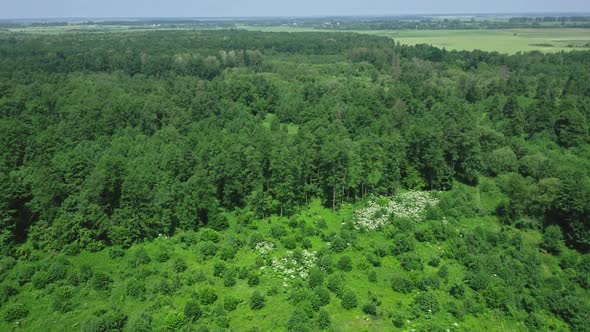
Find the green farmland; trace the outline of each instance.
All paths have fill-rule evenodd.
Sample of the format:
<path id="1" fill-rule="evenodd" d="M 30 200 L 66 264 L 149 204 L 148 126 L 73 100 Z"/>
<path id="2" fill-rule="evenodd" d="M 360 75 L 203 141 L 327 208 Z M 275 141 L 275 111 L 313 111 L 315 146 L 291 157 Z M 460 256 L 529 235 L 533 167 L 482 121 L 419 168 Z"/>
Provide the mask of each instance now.
<path id="1" fill-rule="evenodd" d="M 567 51 L 577 49 L 590 50 L 590 29 L 573 29 L 569 28 L 563 29 L 555 29 L 518 29 L 496 30 L 406 30 L 397 31 L 377 30 L 356 30 L 351 32 L 363 33 L 389 37 L 408 45 L 427 44 L 452 50 L 475 50 L 494 51 L 512 54 L 518 52 L 532 51 L 537 50 L 545 52 L 552 52 Z M 274 32 L 295 32 L 318 31 L 317 29 L 309 28 L 285 27 L 255 27 L 243 26 L 244 29 Z"/>

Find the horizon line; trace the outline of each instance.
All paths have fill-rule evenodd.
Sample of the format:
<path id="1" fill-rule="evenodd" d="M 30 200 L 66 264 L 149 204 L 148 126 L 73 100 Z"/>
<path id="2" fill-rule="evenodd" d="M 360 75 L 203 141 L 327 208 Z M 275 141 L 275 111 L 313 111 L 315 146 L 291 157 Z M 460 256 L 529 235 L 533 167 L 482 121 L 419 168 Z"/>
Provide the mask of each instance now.
<path id="1" fill-rule="evenodd" d="M 484 16 L 531 15 L 545 15 L 549 14 L 575 16 L 590 16 L 590 12 L 554 11 L 532 11 L 528 12 L 459 12 L 437 13 L 422 13 L 418 12 L 414 13 L 382 14 L 364 14 L 360 15 L 346 14 L 291 15 L 278 15 L 256 16 L 62 16 L 32 17 L 9 17 L 0 18 L 0 21 L 19 20 L 57 20 L 62 19 L 66 20 L 81 19 L 102 19 L 100 20 L 113 19 L 119 20 L 128 19 L 136 20 L 149 19 L 164 19 L 168 20 L 175 19 L 191 19 L 195 20 L 202 19 L 212 20 L 217 19 L 222 19 L 226 20 L 231 19 L 294 19 L 317 18 L 392 18 L 397 17 L 420 16 L 426 17 L 429 16 Z"/>

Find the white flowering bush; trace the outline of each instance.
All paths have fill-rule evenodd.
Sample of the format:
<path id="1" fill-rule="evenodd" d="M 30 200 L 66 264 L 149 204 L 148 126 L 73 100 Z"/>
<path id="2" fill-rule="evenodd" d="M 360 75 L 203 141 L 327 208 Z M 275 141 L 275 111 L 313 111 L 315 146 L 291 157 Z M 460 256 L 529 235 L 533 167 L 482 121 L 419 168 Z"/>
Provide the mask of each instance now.
<path id="1" fill-rule="evenodd" d="M 278 257 L 273 257 L 270 262 L 270 269 L 283 279 L 283 286 L 287 287 L 289 282 L 298 278 L 305 280 L 308 278 L 310 269 L 314 266 L 317 260 L 317 253 L 314 251 L 302 250 L 299 259 L 296 259 L 292 251 L 287 251 L 285 256 L 277 258 Z M 261 270 L 266 270 L 266 266 L 262 266 Z"/>
<path id="2" fill-rule="evenodd" d="M 262 242 L 257 243 L 254 249 L 259 254 L 263 256 L 266 256 L 275 249 L 275 245 L 273 243 L 265 241 L 260 241 Z"/>
<path id="3" fill-rule="evenodd" d="M 393 217 L 406 218 L 413 220 L 415 222 L 419 222 L 424 220 L 427 208 L 438 205 L 438 200 L 431 192 L 423 191 L 409 191 L 397 195 L 391 198 L 380 197 L 375 200 L 369 201 L 366 207 L 355 211 L 355 218 L 354 220 L 356 229 L 362 229 L 375 230 L 383 228 Z"/>

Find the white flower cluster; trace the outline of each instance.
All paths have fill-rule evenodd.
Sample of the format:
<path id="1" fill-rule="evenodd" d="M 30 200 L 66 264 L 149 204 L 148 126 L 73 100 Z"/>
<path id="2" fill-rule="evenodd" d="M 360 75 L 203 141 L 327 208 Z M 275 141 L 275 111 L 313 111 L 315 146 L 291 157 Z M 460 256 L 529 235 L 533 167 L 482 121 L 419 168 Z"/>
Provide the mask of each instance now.
<path id="1" fill-rule="evenodd" d="M 390 198 L 380 198 L 369 202 L 365 208 L 355 211 L 355 229 L 362 229 L 375 230 L 380 229 L 390 221 L 392 217 L 408 218 L 416 222 L 422 221 L 425 216 L 426 208 L 438 205 L 438 199 L 433 196 L 431 192 L 421 191 L 409 191 Z"/>
<path id="2" fill-rule="evenodd" d="M 304 279 L 308 278 L 310 268 L 317 262 L 317 256 L 315 251 L 302 250 L 302 259 L 299 263 L 293 256 L 293 252 L 288 251 L 286 256 L 281 258 L 272 257 L 271 268 L 283 278 L 283 284 L 286 288 L 288 280 L 293 280 L 298 277 Z"/>
<path id="3" fill-rule="evenodd" d="M 275 249 L 275 247 L 273 243 L 265 241 L 260 241 L 262 242 L 257 243 L 255 247 L 256 252 L 264 256 L 268 255 L 269 253 Z"/>

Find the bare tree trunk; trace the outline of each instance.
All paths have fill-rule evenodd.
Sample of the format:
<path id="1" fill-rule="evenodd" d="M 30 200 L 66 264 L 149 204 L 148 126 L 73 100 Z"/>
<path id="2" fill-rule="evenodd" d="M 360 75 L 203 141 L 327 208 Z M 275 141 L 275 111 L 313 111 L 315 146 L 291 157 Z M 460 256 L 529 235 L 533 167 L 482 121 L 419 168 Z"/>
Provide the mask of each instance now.
<path id="1" fill-rule="evenodd" d="M 333 190 L 333 197 L 332 201 L 333 212 L 335 212 L 336 202 L 336 189 L 334 185 Z"/>

